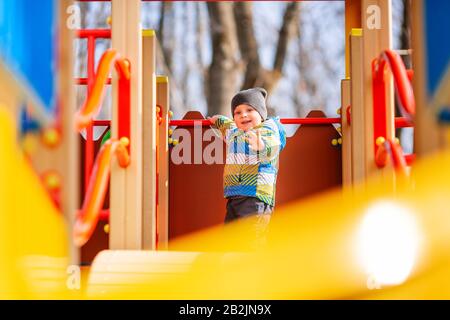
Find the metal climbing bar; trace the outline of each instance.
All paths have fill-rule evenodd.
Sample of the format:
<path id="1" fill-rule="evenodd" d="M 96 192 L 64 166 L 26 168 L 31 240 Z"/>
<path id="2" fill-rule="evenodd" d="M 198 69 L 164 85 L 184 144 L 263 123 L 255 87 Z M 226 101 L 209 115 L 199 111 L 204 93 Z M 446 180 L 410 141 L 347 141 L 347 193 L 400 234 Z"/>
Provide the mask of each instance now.
<path id="1" fill-rule="evenodd" d="M 98 221 L 101 217 L 101 213 L 106 214 L 101 210 L 109 184 L 109 180 L 111 160 L 116 157 L 120 166 L 125 168 L 129 165 L 130 159 L 129 154 L 127 149 L 129 142 L 128 138 L 123 138 L 119 141 L 115 140 L 108 140 L 102 147 L 98 153 L 88 185 L 87 191 L 83 203 L 82 209 L 78 212 L 73 232 L 73 239 L 75 244 L 79 247 L 83 246 L 90 238 L 96 228 Z"/>

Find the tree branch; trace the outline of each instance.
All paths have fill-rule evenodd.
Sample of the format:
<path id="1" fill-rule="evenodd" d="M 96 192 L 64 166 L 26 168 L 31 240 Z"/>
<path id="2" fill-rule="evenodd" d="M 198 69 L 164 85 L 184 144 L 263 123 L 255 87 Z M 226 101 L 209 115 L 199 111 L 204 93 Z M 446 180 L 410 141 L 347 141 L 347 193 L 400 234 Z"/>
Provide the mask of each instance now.
<path id="1" fill-rule="evenodd" d="M 173 44 L 173 34 L 167 34 L 165 26 L 168 25 L 172 25 L 173 6 L 171 1 L 163 1 L 161 4 L 159 26 L 159 30 L 157 31 L 158 37 L 163 53 L 166 64 L 170 71 L 172 68 L 172 63 L 173 49 L 174 51 Z"/>
<path id="2" fill-rule="evenodd" d="M 207 85 L 209 112 L 211 114 L 230 114 L 229 103 L 236 89 L 237 76 L 236 47 L 236 35 L 235 26 L 232 14 L 232 4 L 229 2 L 207 2 L 210 19 L 212 44 L 212 52 L 213 50 L 212 61 L 208 73 Z"/>
<path id="3" fill-rule="evenodd" d="M 287 5 L 284 15 L 283 24 L 279 32 L 279 36 L 278 41 L 276 53 L 273 68 L 274 72 L 275 71 L 281 75 L 284 63 L 286 56 L 289 40 L 296 30 L 295 28 L 298 22 L 299 10 L 299 4 L 296 0 Z"/>
<path id="4" fill-rule="evenodd" d="M 242 59 L 246 68 L 244 81 L 241 87 L 243 89 L 254 87 L 259 81 L 262 76 L 263 71 L 261 65 L 258 52 L 258 46 L 257 44 L 253 26 L 253 15 L 252 13 L 253 7 L 251 2 L 238 2 L 234 4 L 234 17 L 236 25 L 237 35 L 239 45 Z"/>

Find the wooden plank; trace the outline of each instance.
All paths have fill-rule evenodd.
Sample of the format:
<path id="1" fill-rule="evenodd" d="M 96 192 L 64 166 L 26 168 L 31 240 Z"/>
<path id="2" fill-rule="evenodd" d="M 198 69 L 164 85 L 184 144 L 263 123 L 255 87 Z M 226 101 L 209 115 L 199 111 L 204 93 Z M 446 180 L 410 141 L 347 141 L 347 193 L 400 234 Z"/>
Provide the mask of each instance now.
<path id="1" fill-rule="evenodd" d="M 0 82 L 1 86 L 0 95 L 0 105 L 5 108 L 11 114 L 14 119 L 18 121 L 20 108 L 19 107 L 24 98 L 24 94 L 22 92 L 18 83 L 12 79 L 12 75 L 6 70 L 0 60 Z"/>
<path id="2" fill-rule="evenodd" d="M 126 197 L 125 193 L 126 187 L 126 179 L 125 170 L 121 169 L 117 163 L 113 162 L 111 166 L 110 187 L 110 222 L 109 245 L 109 249 L 126 249 L 125 233 L 126 209 Z M 125 46 L 126 32 L 123 27 L 126 20 L 126 11 L 123 3 L 119 3 L 119 0 L 112 0 L 112 17 L 111 21 L 112 35 L 112 47 L 118 49 Z M 118 86 L 117 75 L 114 71 L 112 74 L 112 104 L 111 127 L 111 138 L 118 139 Z"/>
<path id="3" fill-rule="evenodd" d="M 346 113 L 347 108 L 351 105 L 351 83 L 350 79 L 345 79 L 341 81 L 341 123 L 342 145 L 342 179 L 343 187 L 349 187 L 352 183 L 352 143 L 351 126 L 349 122 L 348 124 Z"/>
<path id="4" fill-rule="evenodd" d="M 417 156 L 421 157 L 427 154 L 437 151 L 443 143 L 443 131 L 436 123 L 436 112 L 427 107 L 428 100 L 426 73 L 427 75 L 426 61 L 427 58 L 426 49 L 424 11 L 424 5 L 423 0 L 416 0 L 412 2 L 412 43 L 413 55 L 414 75 L 413 79 L 414 93 L 416 101 L 415 131 L 414 138 L 414 149 Z"/>
<path id="5" fill-rule="evenodd" d="M 35 148 L 29 156 L 35 173 L 42 177 L 46 174 L 51 174 L 56 178 L 59 185 L 59 201 L 61 211 L 68 223 L 67 230 L 70 240 L 76 213 L 79 206 L 79 160 L 78 134 L 74 128 L 74 118 L 76 110 L 73 82 L 73 64 L 72 43 L 73 35 L 71 30 L 66 25 L 67 13 L 66 8 L 74 2 L 70 0 L 64 0 L 57 3 L 57 26 L 59 38 L 58 42 L 58 61 L 53 62 L 58 68 L 56 74 L 56 92 L 58 93 L 59 109 L 53 120 L 46 125 L 42 122 L 43 127 L 39 133 L 33 133 L 36 143 Z M 27 101 L 21 93 L 13 89 L 18 87 L 13 83 L 10 89 L 1 91 L 10 96 L 8 105 L 13 107 L 14 116 L 18 119 L 21 108 L 20 103 Z M 58 142 L 50 145 L 44 142 L 43 136 L 45 131 L 56 127 L 58 131 Z M 69 240 L 70 261 L 74 264 L 79 263 L 79 250 Z M 33 116 L 40 113 L 33 109 Z"/>
<path id="6" fill-rule="evenodd" d="M 363 47 L 363 38 L 362 29 L 353 29 L 350 35 L 350 67 L 351 89 L 351 150 L 352 154 L 351 158 L 352 168 L 352 180 L 353 184 L 364 181 L 366 174 L 366 149 L 365 145 L 366 141 L 364 97 L 364 85 L 363 80 L 364 76 Z"/>
<path id="7" fill-rule="evenodd" d="M 130 61 L 131 69 L 130 111 L 130 166 L 125 170 L 120 168 L 116 162 L 112 165 L 111 178 L 111 197 L 110 202 L 111 208 L 110 247 L 117 249 L 142 249 L 142 243 L 142 38 L 141 21 L 140 0 L 112 0 L 112 45 L 119 53 Z M 118 138 L 117 128 L 118 124 L 117 76 L 113 75 L 113 97 L 112 138 Z"/>
<path id="8" fill-rule="evenodd" d="M 59 46 L 58 63 L 59 67 L 58 80 L 58 91 L 61 98 L 61 123 L 62 134 L 61 149 L 59 155 L 59 159 L 60 165 L 59 170 L 63 184 L 61 191 L 61 206 L 62 212 L 68 221 L 69 237 L 71 239 L 72 232 L 77 210 L 79 206 L 79 193 L 80 177 L 78 132 L 74 128 L 74 119 L 76 111 L 75 95 L 73 83 L 73 32 L 66 26 L 67 14 L 67 8 L 74 2 L 71 0 L 63 0 L 58 2 L 59 6 Z M 70 240 L 70 259 L 71 263 L 75 264 L 79 263 L 79 251 Z"/>
<path id="9" fill-rule="evenodd" d="M 361 28 L 361 0 L 345 0 L 345 30 L 346 40 L 345 45 L 346 77 L 350 77 L 350 42 L 348 37 L 351 32 L 352 28 Z"/>
<path id="10" fill-rule="evenodd" d="M 170 105 L 169 100 L 169 86 L 168 77 L 157 77 L 157 89 L 156 102 L 161 110 L 162 123 L 158 127 L 158 153 L 157 157 L 158 169 L 158 200 L 157 219 L 158 241 L 158 249 L 168 250 L 169 230 L 169 187 L 168 183 L 169 179 L 169 157 L 168 138 L 169 120 L 168 111 Z"/>
<path id="11" fill-rule="evenodd" d="M 373 125 L 373 105 L 372 82 L 372 61 L 379 56 L 383 50 L 392 49 L 392 15 L 391 0 L 362 0 L 362 20 L 363 36 L 363 84 L 364 88 L 363 99 L 363 105 L 366 111 L 364 115 L 365 131 L 365 145 L 366 177 L 380 172 L 375 163 Z M 394 139 L 395 135 L 395 130 L 394 119 L 395 115 L 394 90 L 392 76 L 389 76 L 386 85 L 386 121 L 387 135 L 386 139 Z"/>
<path id="12" fill-rule="evenodd" d="M 156 168 L 156 102 L 155 45 L 156 38 L 154 30 L 145 30 L 143 33 L 143 96 L 143 134 L 142 138 L 143 142 L 143 201 L 142 232 L 143 249 L 155 249 L 156 241 L 156 181 L 157 177 Z"/>

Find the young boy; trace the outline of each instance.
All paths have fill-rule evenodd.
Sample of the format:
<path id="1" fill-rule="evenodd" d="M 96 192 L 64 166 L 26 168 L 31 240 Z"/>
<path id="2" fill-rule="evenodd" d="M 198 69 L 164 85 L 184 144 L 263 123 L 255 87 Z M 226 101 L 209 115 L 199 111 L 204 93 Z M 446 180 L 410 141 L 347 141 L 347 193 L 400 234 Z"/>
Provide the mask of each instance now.
<path id="1" fill-rule="evenodd" d="M 228 199 L 225 223 L 233 221 L 237 219 L 256 215 L 257 221 L 257 232 L 266 228 L 275 204 L 275 189 L 278 170 L 278 163 L 280 151 L 284 148 L 286 141 L 285 132 L 278 118 L 267 119 L 266 99 L 267 93 L 264 88 L 253 88 L 236 93 L 231 102 L 231 109 L 233 120 L 221 115 L 213 116 L 210 120 L 213 126 L 220 130 L 227 145 L 226 162 L 224 173 L 224 196 Z"/>

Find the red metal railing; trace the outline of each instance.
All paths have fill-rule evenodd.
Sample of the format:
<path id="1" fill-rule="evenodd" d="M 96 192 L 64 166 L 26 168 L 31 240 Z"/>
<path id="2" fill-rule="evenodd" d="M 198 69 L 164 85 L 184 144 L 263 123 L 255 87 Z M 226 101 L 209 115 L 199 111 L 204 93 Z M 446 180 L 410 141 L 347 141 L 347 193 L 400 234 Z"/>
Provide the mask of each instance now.
<path id="1" fill-rule="evenodd" d="M 390 161 L 396 171 L 396 172 L 402 176 L 408 176 L 408 172 L 407 168 L 408 164 L 406 158 L 400 145 L 394 141 L 390 140 L 386 140 L 378 146 L 377 152 L 375 156 L 375 161 L 376 165 L 380 168 L 384 168 Z M 407 158 L 411 161 L 410 157 Z"/>
<path id="2" fill-rule="evenodd" d="M 414 125 L 411 121 L 404 117 L 396 117 L 395 120 L 395 128 L 400 128 L 413 127 Z"/>
<path id="3" fill-rule="evenodd" d="M 118 157 L 120 166 L 127 167 L 129 162 L 130 128 L 130 65 L 128 61 L 120 56 L 115 49 L 108 49 L 102 56 L 95 77 L 92 82 L 91 90 L 83 105 L 77 113 L 76 118 L 76 126 L 78 130 L 94 126 L 95 122 L 110 125 L 109 121 L 97 121 L 93 120 L 95 116 L 99 111 L 101 107 L 105 92 L 105 87 L 109 74 L 114 66 L 118 74 L 118 117 L 119 121 L 118 126 L 119 141 L 110 140 L 103 146 L 98 155 L 93 170 L 90 174 L 87 181 L 85 195 L 82 208 L 78 215 L 74 230 L 74 240 L 77 245 L 81 246 L 88 241 L 94 230 L 99 219 L 108 219 L 109 215 L 109 211 L 101 210 L 108 185 L 109 177 L 109 169 L 111 158 L 115 155 Z"/>
<path id="4" fill-rule="evenodd" d="M 374 135 L 374 141 L 379 137 L 386 137 L 387 133 L 386 114 L 386 70 L 390 70 L 393 76 L 395 86 L 396 96 L 397 96 L 401 111 L 405 120 L 412 123 L 412 120 L 415 113 L 415 100 L 412 86 L 410 80 L 412 73 L 407 71 L 400 56 L 394 51 L 390 50 L 386 50 L 378 58 L 373 61 L 372 67 L 373 93 Z"/>
<path id="5" fill-rule="evenodd" d="M 372 66 L 373 103 L 374 129 L 374 149 L 377 165 L 382 168 L 385 164 L 385 160 L 379 160 L 385 158 L 388 150 L 395 151 L 397 156 L 399 146 L 395 145 L 388 146 L 388 141 L 381 144 L 377 144 L 377 139 L 387 137 L 387 126 L 386 78 L 389 74 L 385 70 L 389 70 L 392 74 L 395 86 L 395 91 L 397 99 L 399 103 L 401 112 L 403 116 L 402 118 L 395 118 L 395 127 L 400 128 L 413 126 L 413 119 L 415 112 L 415 100 L 411 83 L 413 72 L 406 69 L 400 55 L 394 51 L 390 50 L 385 50 L 378 58 L 373 61 Z M 406 159 L 409 165 L 414 159 L 414 155 L 409 155 Z M 379 151 L 380 147 L 383 150 Z"/>
<path id="6" fill-rule="evenodd" d="M 279 120 L 283 124 L 289 124 L 312 125 L 335 124 L 341 124 L 341 120 L 340 116 L 335 118 L 283 118 Z M 209 126 L 211 125 L 210 121 L 206 119 L 200 119 L 196 120 L 170 120 L 169 125 L 171 126 L 188 127 L 196 125 Z M 395 124 L 397 128 L 409 127 L 412 126 L 412 123 L 408 121 L 408 119 L 401 117 L 397 117 L 395 120 Z"/>
<path id="7" fill-rule="evenodd" d="M 109 183 L 111 159 L 116 157 L 120 166 L 124 168 L 128 166 L 130 161 L 129 154 L 127 148 L 129 140 L 123 137 L 120 141 L 108 140 L 101 148 L 97 156 L 86 194 L 83 203 L 82 209 L 78 212 L 74 226 L 73 237 L 75 245 L 81 247 L 89 240 L 93 233 L 101 216 L 101 210 L 108 187 Z"/>
<path id="8" fill-rule="evenodd" d="M 280 120 L 282 124 L 301 124 L 314 125 L 333 124 L 337 124 L 341 122 L 341 118 L 284 118 Z M 205 119 L 200 119 L 196 120 L 170 120 L 169 123 L 170 126 L 186 127 L 190 127 L 195 125 L 195 124 L 203 126 L 210 126 L 209 120 Z M 398 128 L 412 127 L 413 125 L 409 120 L 403 117 L 395 117 L 395 127 Z M 93 126 L 110 126 L 110 120 L 93 120 Z"/>
<path id="9" fill-rule="evenodd" d="M 315 125 L 340 123 L 340 118 L 283 118 L 285 119 L 280 119 L 281 123 L 286 124 L 308 124 Z M 208 119 L 199 119 L 197 120 L 170 120 L 169 123 L 170 126 L 188 127 L 196 125 L 208 126 L 212 125 Z"/>
<path id="10" fill-rule="evenodd" d="M 95 48 L 97 39 L 107 39 L 111 38 L 111 29 L 93 29 L 89 30 L 76 30 L 76 37 L 83 39 L 87 39 L 87 78 L 76 78 L 75 83 L 79 85 L 87 85 L 87 96 L 91 94 L 96 74 L 95 69 Z M 85 159 L 85 168 L 84 172 L 85 190 L 87 190 L 89 179 L 91 174 L 95 156 L 94 151 L 94 130 L 95 122 L 86 127 Z M 111 84 L 111 78 L 107 78 L 106 84 Z"/>
<path id="11" fill-rule="evenodd" d="M 415 100 L 413 90 L 411 83 L 413 72 L 406 70 L 405 66 L 399 54 L 391 50 L 385 50 L 376 61 L 374 64 L 375 72 L 375 80 L 378 81 L 384 82 L 384 70 L 387 65 L 393 76 L 395 88 L 399 104 L 404 117 L 413 119 L 412 118 L 415 114 Z"/>

